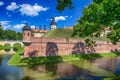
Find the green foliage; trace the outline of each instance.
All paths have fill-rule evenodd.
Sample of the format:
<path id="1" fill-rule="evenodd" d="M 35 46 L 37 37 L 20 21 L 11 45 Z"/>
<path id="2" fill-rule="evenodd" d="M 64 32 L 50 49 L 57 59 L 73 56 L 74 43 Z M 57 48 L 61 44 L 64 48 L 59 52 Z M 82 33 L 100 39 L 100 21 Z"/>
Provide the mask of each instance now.
<path id="1" fill-rule="evenodd" d="M 99 37 L 102 32 L 104 32 L 106 27 L 110 27 L 112 30 L 108 35 L 107 37 L 115 44 L 118 42 L 119 42 L 120 38 L 120 32 L 119 34 L 120 30 L 120 1 L 118 0 L 93 0 L 92 4 L 91 4 L 87 7 L 84 8 L 83 15 L 78 21 L 78 22 L 74 27 L 74 35 L 78 35 L 83 37 L 88 36 L 94 37 L 93 36 Z"/>
<path id="2" fill-rule="evenodd" d="M 71 9 L 73 8 L 72 1 L 73 0 L 56 0 L 57 2 L 57 6 L 56 7 L 59 12 L 63 11 L 67 6 L 68 8 Z"/>
<path id="3" fill-rule="evenodd" d="M 88 38 L 86 39 L 85 40 L 86 47 L 89 47 L 87 48 L 97 46 L 96 41 L 95 41 L 91 39 Z"/>
<path id="4" fill-rule="evenodd" d="M 8 43 L 7 42 L 4 46 L 4 50 L 6 51 L 10 51 L 11 45 Z"/>
<path id="5" fill-rule="evenodd" d="M 1 27 L 0 29 L 0 40 L 22 40 L 22 33 L 13 31 L 14 30 L 3 30 Z"/>
<path id="6" fill-rule="evenodd" d="M 2 45 L 0 45 L 0 50 L 3 50 L 4 48 L 4 46 Z"/>
<path id="7" fill-rule="evenodd" d="M 22 47 L 20 43 L 15 43 L 13 46 L 13 50 L 16 51 L 17 51 Z"/>

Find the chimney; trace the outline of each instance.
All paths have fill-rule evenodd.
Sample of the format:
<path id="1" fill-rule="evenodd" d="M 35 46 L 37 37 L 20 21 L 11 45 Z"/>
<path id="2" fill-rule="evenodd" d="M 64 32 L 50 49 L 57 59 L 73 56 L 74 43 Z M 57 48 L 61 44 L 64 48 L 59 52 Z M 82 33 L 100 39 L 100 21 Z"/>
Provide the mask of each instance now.
<path id="1" fill-rule="evenodd" d="M 41 28 L 41 24 L 39 27 L 39 30 L 41 30 L 42 26 Z"/>
<path id="2" fill-rule="evenodd" d="M 46 25 L 44 25 L 44 30 L 46 30 Z"/>

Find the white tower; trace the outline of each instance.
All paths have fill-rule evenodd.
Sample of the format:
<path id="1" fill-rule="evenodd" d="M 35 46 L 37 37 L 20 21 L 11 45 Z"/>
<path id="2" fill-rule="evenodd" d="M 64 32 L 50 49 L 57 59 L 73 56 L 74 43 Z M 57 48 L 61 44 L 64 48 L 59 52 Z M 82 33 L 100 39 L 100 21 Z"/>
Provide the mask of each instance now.
<path id="1" fill-rule="evenodd" d="M 52 17 L 52 20 L 50 24 L 50 30 L 56 29 L 56 24 L 55 19 L 56 18 Z"/>

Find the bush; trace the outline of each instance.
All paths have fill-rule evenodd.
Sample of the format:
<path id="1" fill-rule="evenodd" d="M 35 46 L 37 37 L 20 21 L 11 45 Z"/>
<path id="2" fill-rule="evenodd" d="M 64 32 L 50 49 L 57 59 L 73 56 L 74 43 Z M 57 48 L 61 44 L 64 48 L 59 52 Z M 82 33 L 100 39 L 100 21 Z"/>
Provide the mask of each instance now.
<path id="1" fill-rule="evenodd" d="M 17 51 L 22 47 L 20 43 L 15 43 L 13 46 L 13 50 L 16 51 Z"/>
<path id="2" fill-rule="evenodd" d="M 4 46 L 4 50 L 6 51 L 10 51 L 11 45 L 8 43 L 7 42 Z"/>

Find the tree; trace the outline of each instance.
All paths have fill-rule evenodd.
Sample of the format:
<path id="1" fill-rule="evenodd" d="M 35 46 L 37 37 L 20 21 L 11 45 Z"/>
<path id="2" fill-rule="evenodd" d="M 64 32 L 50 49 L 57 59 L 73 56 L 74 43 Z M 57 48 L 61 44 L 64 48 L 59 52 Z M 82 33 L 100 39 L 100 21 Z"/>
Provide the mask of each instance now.
<path id="1" fill-rule="evenodd" d="M 109 33 L 107 37 L 115 44 L 120 41 L 120 1 L 118 0 L 93 0 L 92 4 L 91 4 L 87 7 L 84 8 L 83 15 L 78 21 L 78 22 L 74 27 L 74 35 L 78 35 L 83 37 L 85 36 L 89 36 L 93 37 L 94 36 L 99 37 L 102 32 L 103 32 L 106 27 L 110 27 L 112 29 L 110 33 Z"/>
<path id="2" fill-rule="evenodd" d="M 0 29 L 0 39 L 3 40 L 6 38 L 5 32 L 1 27 Z"/>
<path id="3" fill-rule="evenodd" d="M 21 32 L 17 32 L 16 35 L 16 39 L 18 40 L 22 40 L 22 33 Z"/>
<path id="4" fill-rule="evenodd" d="M 18 51 L 22 46 L 20 43 L 16 43 L 12 46 L 14 46 L 13 49 L 14 51 Z"/>
<path id="5" fill-rule="evenodd" d="M 59 12 L 62 12 L 66 7 L 70 9 L 74 8 L 73 7 L 72 0 L 56 0 L 57 2 L 57 6 L 56 7 Z"/>

